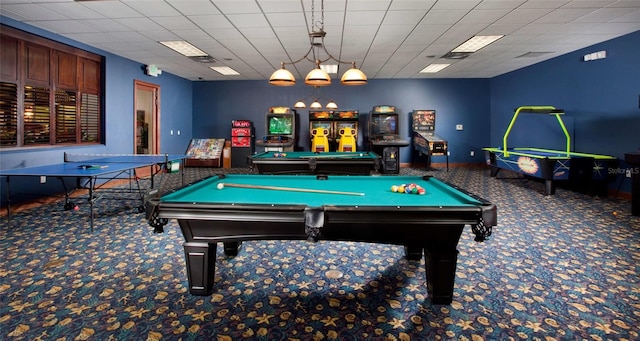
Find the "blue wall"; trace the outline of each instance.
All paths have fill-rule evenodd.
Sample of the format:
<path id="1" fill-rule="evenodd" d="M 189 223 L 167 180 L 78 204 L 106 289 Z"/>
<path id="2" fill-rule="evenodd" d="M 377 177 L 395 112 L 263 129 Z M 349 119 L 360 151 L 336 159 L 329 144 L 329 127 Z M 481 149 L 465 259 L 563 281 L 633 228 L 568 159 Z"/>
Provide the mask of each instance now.
<path id="1" fill-rule="evenodd" d="M 368 85 L 356 87 L 341 86 L 337 80 L 330 86 L 321 88 L 320 94 L 323 98 L 335 100 L 341 110 L 358 110 L 361 114 L 368 114 L 375 105 L 392 105 L 400 115 L 400 133 L 406 139 L 410 139 L 410 113 L 417 109 L 436 109 L 436 133 L 448 141 L 451 154 L 450 163 L 482 163 L 481 147 L 486 147 L 489 142 L 488 132 L 490 128 L 489 115 L 489 79 L 389 79 L 387 80 L 370 80 Z M 219 137 L 230 138 L 231 119 L 248 119 L 254 122 L 257 139 L 265 135 L 265 115 L 269 106 L 292 106 L 298 99 L 311 96 L 315 93 L 311 87 L 299 84 L 293 87 L 276 87 L 270 85 L 265 81 L 194 82 L 194 138 Z M 299 146 L 310 151 L 308 109 L 298 110 L 300 133 Z M 410 162 L 411 147 L 403 147 L 400 153 L 401 162 Z M 465 130 L 459 131 L 455 130 L 456 124 L 462 124 Z M 444 157 L 434 157 L 434 162 L 444 162 Z M 361 132 L 366 128 L 361 118 Z M 475 157 L 470 156 L 471 149 L 477 153 Z"/>
<path id="2" fill-rule="evenodd" d="M 394 105 L 401 116 L 402 136 L 408 139 L 410 134 L 409 117 L 413 109 L 436 109 L 436 132 L 449 142 L 452 163 L 484 163 L 481 147 L 501 145 L 503 135 L 516 107 L 524 105 L 552 105 L 566 110 L 565 121 L 571 133 L 575 151 L 613 155 L 623 159 L 625 152 L 634 151 L 640 146 L 640 110 L 638 106 L 640 91 L 640 68 L 638 62 L 640 51 L 640 31 L 491 79 L 376 79 L 361 87 L 347 87 L 337 84 L 319 89 L 322 98 L 335 100 L 341 109 L 359 110 L 364 115 L 376 105 Z M 257 139 L 265 134 L 265 111 L 272 106 L 291 106 L 300 98 L 316 97 L 314 89 L 301 84 L 291 87 L 276 87 L 268 85 L 267 81 L 240 81 L 194 82 L 164 72 L 157 78 L 144 75 L 142 64 L 0 16 L 1 23 L 104 56 L 106 71 L 106 133 L 104 145 L 5 150 L 0 150 L 0 169 L 59 163 L 64 152 L 83 153 L 133 153 L 133 111 L 134 79 L 160 85 L 161 153 L 184 153 L 191 138 L 215 137 L 230 138 L 231 119 L 248 119 L 254 121 Z M 558 149 L 564 146 L 563 137 L 555 122 L 531 116 L 518 122 L 512 134 L 514 143 Z M 33 192 L 46 192 L 49 185 L 40 185 L 38 179 L 12 179 L 12 188 L 27 188 Z M 301 135 L 299 145 L 308 150 L 308 110 L 300 110 L 299 123 Z M 582 55 L 600 50 L 607 50 L 607 59 L 582 63 Z M 410 162 L 410 147 L 401 150 L 401 162 Z M 622 187 L 622 191 L 631 191 L 628 180 Z M 170 130 L 181 130 L 182 135 L 169 135 Z M 454 130 L 457 123 L 465 126 L 463 131 Z M 1 187 L 2 203 L 6 203 L 5 191 Z M 434 157 L 434 162 L 444 162 L 444 157 Z M 477 156 L 468 156 L 473 149 Z"/>
<path id="3" fill-rule="evenodd" d="M 141 64 L 33 27 L 15 21 L 11 19 L 0 16 L 0 23 L 34 34 L 70 45 L 103 56 L 106 70 L 105 81 L 106 90 L 105 109 L 105 120 L 106 130 L 104 144 L 98 145 L 65 147 L 61 146 L 28 148 L 19 148 L 11 150 L 4 149 L 0 150 L 0 168 L 5 169 L 51 164 L 63 162 L 63 152 L 76 153 L 106 153 L 129 154 L 134 152 L 134 115 L 134 79 L 160 85 L 160 124 L 161 134 L 160 153 L 184 154 L 192 132 L 191 118 L 192 106 L 192 81 L 163 72 L 158 78 L 145 75 Z M 39 179 L 18 177 L 11 179 L 11 187 L 13 191 L 24 188 L 26 192 L 41 192 L 60 191 L 60 185 L 52 179 L 46 184 L 40 184 Z M 5 181 L 0 181 L 0 190 L 3 206 L 6 201 Z M 169 134 L 170 129 L 180 129 L 183 133 L 179 136 Z"/>
<path id="4" fill-rule="evenodd" d="M 571 134 L 573 150 L 579 152 L 612 155 L 624 161 L 624 153 L 640 149 L 640 30 L 633 33 L 491 79 L 491 115 L 491 146 L 502 146 L 502 138 L 517 106 L 528 105 L 550 105 L 566 110 L 563 120 L 567 125 Z M 564 149 L 564 137 L 554 117 L 525 117 L 521 115 L 509 137 L 508 147 L 543 147 L 557 149 Z M 606 49 L 607 58 L 588 62 L 582 61 L 582 55 Z M 623 181 L 622 174 L 612 187 L 622 184 L 621 191 L 630 192 L 630 180 Z M 621 161 L 621 168 L 630 167 Z"/>

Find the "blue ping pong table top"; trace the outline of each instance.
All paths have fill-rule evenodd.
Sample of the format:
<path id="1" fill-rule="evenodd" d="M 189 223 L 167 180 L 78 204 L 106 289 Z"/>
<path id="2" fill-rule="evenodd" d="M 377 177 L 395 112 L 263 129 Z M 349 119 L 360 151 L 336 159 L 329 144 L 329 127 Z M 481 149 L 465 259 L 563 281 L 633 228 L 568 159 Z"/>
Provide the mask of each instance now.
<path id="1" fill-rule="evenodd" d="M 190 157 L 187 155 L 155 155 L 151 156 L 137 155 L 127 155 L 125 156 L 110 156 L 93 159 L 71 162 L 3 170 L 0 170 L 0 176 L 40 176 L 63 177 L 95 177 L 111 173 L 124 171 L 142 167 L 150 166 L 168 161 L 177 161 Z M 90 165 L 96 167 L 83 168 L 84 165 Z"/>

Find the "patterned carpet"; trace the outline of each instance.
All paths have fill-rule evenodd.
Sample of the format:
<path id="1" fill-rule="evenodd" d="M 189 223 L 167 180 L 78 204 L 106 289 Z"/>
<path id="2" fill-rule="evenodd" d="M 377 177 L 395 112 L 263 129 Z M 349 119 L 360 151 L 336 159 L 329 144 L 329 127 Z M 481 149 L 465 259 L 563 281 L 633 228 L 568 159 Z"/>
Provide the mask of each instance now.
<path id="1" fill-rule="evenodd" d="M 555 196 L 543 196 L 544 184 L 504 172 L 501 179 L 489 178 L 487 168 L 452 168 L 450 172 L 403 169 L 401 174 L 432 174 L 498 204 L 498 225 L 489 241 L 476 243 L 468 225 L 460 242 L 453 304 L 433 305 L 426 296 L 424 261 L 407 261 L 400 246 L 342 242 L 270 241 L 246 242 L 238 257 L 226 258 L 219 246 L 214 295 L 205 298 L 188 294 L 181 231 L 174 220 L 165 227 L 165 234 L 154 234 L 137 208 L 140 203 L 123 199 L 97 201 L 94 233 L 88 230 L 88 205 L 80 203 L 78 211 L 65 211 L 61 202 L 16 213 L 9 226 L 5 218 L 0 224 L 0 340 L 437 340 L 640 340 L 640 218 L 630 215 L 630 202 L 613 198 L 599 198 L 558 188 Z M 199 178 L 211 170 L 187 168 L 188 178 Z M 165 183 L 176 182 L 168 176 Z"/>

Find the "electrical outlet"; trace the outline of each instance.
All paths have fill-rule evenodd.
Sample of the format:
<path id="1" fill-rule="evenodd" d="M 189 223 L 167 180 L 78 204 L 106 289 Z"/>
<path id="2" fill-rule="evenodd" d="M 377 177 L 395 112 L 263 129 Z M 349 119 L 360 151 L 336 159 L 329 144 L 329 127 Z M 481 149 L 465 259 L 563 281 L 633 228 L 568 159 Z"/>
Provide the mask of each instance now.
<path id="1" fill-rule="evenodd" d="M 456 130 L 461 131 L 463 130 L 463 125 L 461 124 L 457 124 L 456 126 Z"/>
<path id="2" fill-rule="evenodd" d="M 40 176 L 40 183 L 42 184 L 46 183 L 46 176 Z"/>
<path id="3" fill-rule="evenodd" d="M 473 151 L 470 151 L 470 155 L 471 157 L 475 156 L 475 151 L 471 150 Z"/>
<path id="4" fill-rule="evenodd" d="M 627 178 L 631 178 L 631 170 L 626 170 L 626 176 Z"/>
<path id="5" fill-rule="evenodd" d="M 450 156 L 450 152 L 448 150 L 447 152 L 447 156 Z"/>

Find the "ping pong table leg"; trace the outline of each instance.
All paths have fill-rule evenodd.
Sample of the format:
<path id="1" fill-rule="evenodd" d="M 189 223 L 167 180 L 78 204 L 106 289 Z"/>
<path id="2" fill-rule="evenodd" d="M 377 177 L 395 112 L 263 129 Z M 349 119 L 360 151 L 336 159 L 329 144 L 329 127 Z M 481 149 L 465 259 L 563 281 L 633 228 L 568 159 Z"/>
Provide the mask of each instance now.
<path id="1" fill-rule="evenodd" d="M 92 234 L 93 232 L 93 227 L 94 223 L 93 221 L 94 217 L 93 206 L 94 199 L 93 197 L 94 187 L 96 180 L 95 178 L 91 177 L 89 179 L 89 194 L 90 214 L 90 230 Z"/>
<path id="2" fill-rule="evenodd" d="M 10 226 L 11 222 L 11 206 L 10 187 L 10 176 L 6 176 L 6 187 L 7 207 L 7 218 L 8 226 Z"/>
<path id="3" fill-rule="evenodd" d="M 140 185 L 140 180 L 138 176 L 137 175 L 136 169 L 133 169 L 133 177 L 135 181 L 140 199 L 140 204 L 138 207 L 138 212 L 144 212 L 145 210 L 145 195 L 143 190 Z M 151 171 L 152 180 L 151 180 L 153 184 L 153 182 L 153 168 Z M 132 190 L 131 185 L 130 186 L 130 193 Z M 153 185 L 152 186 L 151 188 L 153 188 Z M 131 183 L 131 179 L 130 182 Z"/>
<path id="4" fill-rule="evenodd" d="M 61 181 L 65 195 L 65 200 L 64 209 L 66 210 L 70 210 L 74 208 L 74 204 L 70 200 L 70 192 L 67 188 L 66 184 L 63 177 L 56 177 Z M 77 187 L 81 186 L 79 184 L 80 178 L 76 178 L 77 180 Z"/>
<path id="5" fill-rule="evenodd" d="M 153 189 L 155 185 L 154 184 L 154 180 L 155 174 L 154 165 L 150 165 L 150 177 L 151 175 L 150 184 L 150 188 Z"/>

